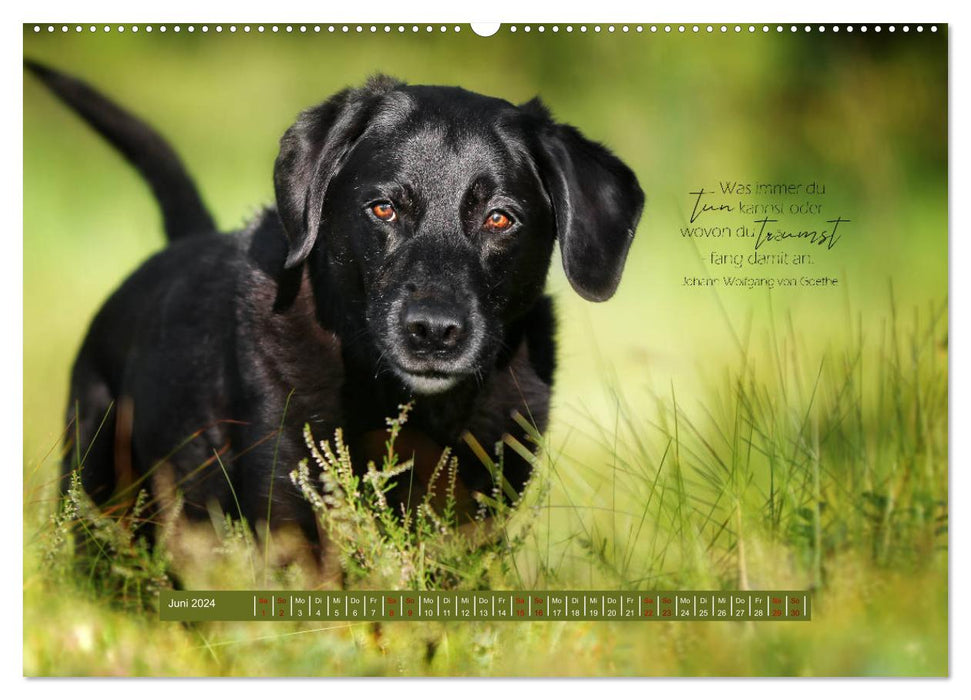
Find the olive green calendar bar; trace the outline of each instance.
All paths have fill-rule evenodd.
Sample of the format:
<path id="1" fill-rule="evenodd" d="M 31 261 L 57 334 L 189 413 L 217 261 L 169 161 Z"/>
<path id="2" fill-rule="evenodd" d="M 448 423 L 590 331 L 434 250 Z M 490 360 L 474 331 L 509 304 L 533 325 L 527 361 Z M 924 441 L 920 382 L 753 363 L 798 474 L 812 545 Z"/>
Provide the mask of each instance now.
<path id="1" fill-rule="evenodd" d="M 811 595 L 806 591 L 485 591 L 478 592 L 400 591 L 323 592 L 319 591 L 163 591 L 160 595 L 160 620 L 167 621 L 482 621 L 806 621 L 811 619 Z"/>

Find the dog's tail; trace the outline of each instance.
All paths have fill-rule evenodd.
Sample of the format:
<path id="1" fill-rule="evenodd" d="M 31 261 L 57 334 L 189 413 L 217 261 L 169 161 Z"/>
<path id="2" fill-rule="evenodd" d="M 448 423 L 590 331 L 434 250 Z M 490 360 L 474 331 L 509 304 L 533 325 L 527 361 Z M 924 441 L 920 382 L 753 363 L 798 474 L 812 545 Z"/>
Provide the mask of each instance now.
<path id="1" fill-rule="evenodd" d="M 61 100 L 75 111 L 130 162 L 149 184 L 161 208 L 166 236 L 171 241 L 195 234 L 215 232 L 217 228 L 194 183 L 176 153 L 158 133 L 142 121 L 116 105 L 85 83 L 31 60 L 25 60 L 25 67 L 43 81 Z"/>

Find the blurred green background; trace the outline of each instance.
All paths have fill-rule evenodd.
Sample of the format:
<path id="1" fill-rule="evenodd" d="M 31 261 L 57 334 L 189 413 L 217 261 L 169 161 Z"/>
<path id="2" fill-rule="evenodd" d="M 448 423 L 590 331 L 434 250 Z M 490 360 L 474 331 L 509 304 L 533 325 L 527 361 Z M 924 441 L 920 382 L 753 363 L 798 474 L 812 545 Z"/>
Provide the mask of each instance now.
<path id="1" fill-rule="evenodd" d="M 770 31 L 697 33 L 617 31 L 501 31 L 491 38 L 476 37 L 469 29 L 369 31 L 287 31 L 215 32 L 145 32 L 41 31 L 24 28 L 24 54 L 84 79 L 155 126 L 179 151 L 223 230 L 235 230 L 272 198 L 272 167 L 279 138 L 300 110 L 379 71 L 409 82 L 456 85 L 521 103 L 539 94 L 557 117 L 607 145 L 635 170 L 648 200 L 619 293 L 603 306 L 586 303 L 574 295 L 555 260 L 549 282 L 562 323 L 551 445 L 582 467 L 561 488 L 580 499 L 609 487 L 610 460 L 599 450 L 594 428 L 615 422 L 618 386 L 646 428 L 656 420 L 656 399 L 677 392 L 679 405 L 704 405 L 712 380 L 734 363 L 759 362 L 777 325 L 787 327 L 811 366 L 825 350 L 886 332 L 892 299 L 907 320 L 947 303 L 947 29 L 897 34 Z M 41 527 L 52 502 L 56 459 L 49 456 L 60 440 L 70 365 L 91 317 L 112 289 L 163 242 L 159 214 L 147 188 L 116 154 L 30 76 L 24 80 L 24 424 L 26 529 Z M 825 182 L 824 213 L 851 219 L 837 250 L 821 256 L 811 272 L 839 277 L 838 288 L 752 291 L 698 289 L 681 286 L 684 275 L 705 274 L 706 244 L 693 245 L 679 234 L 692 209 L 691 191 L 716 189 L 721 180 L 775 183 Z M 941 644 L 946 653 L 946 600 L 938 596 L 928 631 L 934 652 L 921 662 L 862 660 L 846 672 L 939 672 Z M 946 557 L 930 579 L 946 599 Z M 554 539 L 570 537 L 568 520 L 549 520 Z M 844 672 L 836 659 L 832 664 L 794 672 Z M 669 672 L 704 673 L 702 666 L 680 665 Z M 790 668 L 752 663 L 739 672 Z M 732 669 L 732 660 L 723 658 L 711 668 Z M 946 328 L 934 337 L 946 350 Z M 946 433 L 943 489 L 946 498 Z"/>

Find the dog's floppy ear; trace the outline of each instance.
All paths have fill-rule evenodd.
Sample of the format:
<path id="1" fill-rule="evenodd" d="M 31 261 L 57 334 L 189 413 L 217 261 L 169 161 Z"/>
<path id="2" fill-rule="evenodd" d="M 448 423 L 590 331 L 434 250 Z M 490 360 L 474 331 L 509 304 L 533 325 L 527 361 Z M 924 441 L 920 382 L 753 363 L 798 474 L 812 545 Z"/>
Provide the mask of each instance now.
<path id="1" fill-rule="evenodd" d="M 537 129 L 536 158 L 553 207 L 557 235 L 566 276 L 577 293 L 590 301 L 605 301 L 613 295 L 619 283 L 630 245 L 643 208 L 644 196 L 633 172 L 605 147 L 586 138 L 572 126 L 554 123 L 547 108 L 536 98 L 520 107 L 534 119 Z"/>
<path id="2" fill-rule="evenodd" d="M 327 187 L 355 143 L 365 130 L 380 98 L 403 83 L 385 76 L 375 76 L 361 89 L 346 89 L 334 95 L 324 103 L 304 111 L 281 138 L 281 148 L 274 167 L 274 184 L 278 212 L 287 236 L 289 247 L 285 268 L 293 268 L 303 263 L 316 242 Z"/>

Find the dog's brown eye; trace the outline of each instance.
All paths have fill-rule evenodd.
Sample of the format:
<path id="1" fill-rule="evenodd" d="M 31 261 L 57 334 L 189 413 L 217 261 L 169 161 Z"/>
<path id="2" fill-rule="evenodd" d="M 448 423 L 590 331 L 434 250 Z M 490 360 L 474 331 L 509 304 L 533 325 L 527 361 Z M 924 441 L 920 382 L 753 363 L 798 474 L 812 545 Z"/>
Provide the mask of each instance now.
<path id="1" fill-rule="evenodd" d="M 396 211 L 390 202 L 382 201 L 384 202 L 378 202 L 370 206 L 371 213 L 380 220 L 386 222 L 393 222 L 397 217 Z"/>
<path id="2" fill-rule="evenodd" d="M 510 216 L 499 210 L 494 210 L 488 214 L 483 224 L 483 228 L 489 231 L 496 232 L 501 232 L 507 230 L 513 225 L 513 221 Z"/>

